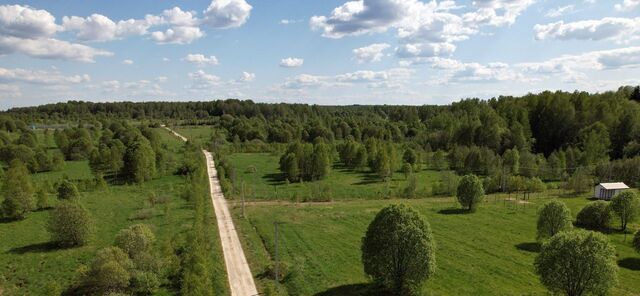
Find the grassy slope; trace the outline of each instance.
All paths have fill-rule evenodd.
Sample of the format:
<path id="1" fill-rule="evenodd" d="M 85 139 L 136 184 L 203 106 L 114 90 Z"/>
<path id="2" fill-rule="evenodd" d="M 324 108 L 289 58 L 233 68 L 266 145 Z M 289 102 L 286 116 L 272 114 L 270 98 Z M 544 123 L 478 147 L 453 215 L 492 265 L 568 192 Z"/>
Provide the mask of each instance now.
<path id="1" fill-rule="evenodd" d="M 116 233 L 121 229 L 136 223 L 151 224 L 158 239 L 158 246 L 175 239 L 176 234 L 188 230 L 192 223 L 193 209 L 179 197 L 184 181 L 179 176 L 164 176 L 139 186 L 110 186 L 109 190 L 102 192 L 84 192 L 81 201 L 92 215 L 96 226 L 96 232 L 90 243 L 85 247 L 62 250 L 53 248 L 46 244 L 50 239 L 44 227 L 49 214 L 45 211 L 32 213 L 26 220 L 0 224 L 0 274 L 7 278 L 9 284 L 17 286 L 19 294 L 44 295 L 46 284 L 54 280 L 65 287 L 75 275 L 78 267 L 82 264 L 88 264 L 98 249 L 111 245 Z M 139 221 L 128 220 L 131 214 L 142 207 L 145 200 L 151 192 L 171 197 L 168 215 L 164 215 L 164 205 L 157 205 L 157 215 L 149 220 Z M 212 255 L 216 262 L 214 278 L 217 295 L 229 294 L 222 255 L 215 220 L 212 220 L 211 233 L 216 243 Z M 64 173 L 73 178 L 92 177 L 86 161 L 68 162 L 63 171 L 38 174 L 33 179 L 37 182 L 48 180 L 52 182 L 60 179 Z M 159 132 L 179 159 L 182 155 L 179 151 L 183 144 L 163 130 Z M 161 291 L 161 294 L 170 294 L 170 291 Z"/>
<path id="2" fill-rule="evenodd" d="M 446 212 L 453 206 L 453 199 L 396 200 L 390 201 L 355 201 L 321 205 L 249 206 L 246 211 L 249 219 L 244 221 L 239 216 L 239 208 L 234 210 L 238 223 L 254 274 L 259 275 L 270 262 L 268 254 L 273 254 L 273 220 L 282 221 L 280 254 L 294 274 L 284 282 L 290 295 L 349 295 L 364 287 L 367 281 L 362 269 L 359 250 L 361 238 L 376 212 L 386 205 L 393 203 L 407 203 L 419 210 L 430 222 L 437 245 L 437 272 L 425 288 L 425 295 L 493 295 L 497 294 L 516 295 L 547 295 L 534 273 L 532 264 L 536 254 L 532 247 L 535 237 L 536 208 L 547 199 L 535 199 L 527 207 L 516 210 L 491 199 L 475 214 L 458 214 L 454 211 Z M 620 282 L 612 293 L 616 295 L 631 295 L 640 291 L 640 257 L 630 248 L 629 237 L 624 244 L 622 234 L 608 234 L 616 248 L 622 267 L 619 274 Z M 582 196 L 578 198 L 563 199 L 575 214 L 588 200 Z"/>
<path id="3" fill-rule="evenodd" d="M 279 156 L 266 153 L 235 153 L 228 157 L 236 171 L 236 185 L 240 186 L 241 182 L 245 181 L 246 198 L 258 200 L 294 200 L 297 196 L 298 200 L 309 195 L 317 184 L 325 184 L 331 188 L 331 195 L 334 200 L 351 199 L 377 199 L 385 195 L 390 190 L 395 193 L 400 189 L 404 188 L 406 183 L 404 175 L 395 173 L 388 190 L 386 184 L 370 173 L 356 172 L 335 166 L 331 173 L 326 179 L 319 182 L 293 183 L 287 185 L 280 179 L 279 162 Z M 438 181 L 440 172 L 424 170 L 416 173 L 418 184 L 418 191 L 430 190 L 431 184 Z M 257 173 L 252 173 L 246 169 L 251 166 L 255 166 Z"/>

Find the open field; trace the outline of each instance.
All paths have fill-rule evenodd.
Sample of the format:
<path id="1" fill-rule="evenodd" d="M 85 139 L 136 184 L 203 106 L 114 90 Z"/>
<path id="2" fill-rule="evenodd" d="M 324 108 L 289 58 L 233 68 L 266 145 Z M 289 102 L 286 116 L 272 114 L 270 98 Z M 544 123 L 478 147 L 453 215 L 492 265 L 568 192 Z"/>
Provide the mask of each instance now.
<path id="1" fill-rule="evenodd" d="M 454 206 L 454 199 L 448 198 L 409 200 L 346 201 L 323 204 L 274 205 L 255 203 L 246 207 L 247 220 L 242 218 L 239 205 L 234 210 L 237 225 L 242 231 L 246 252 L 259 283 L 270 284 L 263 273 L 272 262 L 271 258 L 274 254 L 274 221 L 280 221 L 280 258 L 287 266 L 289 273 L 283 284 L 290 295 L 357 295 L 365 292 L 368 287 L 360 259 L 360 242 L 368 224 L 382 207 L 395 203 L 405 203 L 414 207 L 426 217 L 431 226 L 437 246 L 436 256 L 438 268 L 435 276 L 428 281 L 424 291 L 425 295 L 534 295 L 547 295 L 546 289 L 541 285 L 533 269 L 533 261 L 537 253 L 535 238 L 537 208 L 549 198 L 535 198 L 525 207 L 522 203 L 517 209 L 490 195 L 484 204 L 474 214 L 461 214 Z M 624 235 L 619 233 L 607 234 L 616 247 L 620 268 L 619 283 L 613 291 L 612 295 L 633 295 L 640 290 L 640 259 L 630 246 L 630 235 L 624 243 Z M 574 216 L 589 200 L 583 197 L 561 198 L 570 208 Z"/>
<path id="2" fill-rule="evenodd" d="M 176 126 L 171 128 L 191 141 L 197 144 L 203 145 L 207 143 L 211 140 L 211 136 L 213 135 L 213 128 L 209 126 Z"/>
<path id="3" fill-rule="evenodd" d="M 336 163 L 328 177 L 321 181 L 288 184 L 282 179 L 279 168 L 279 156 L 268 153 L 235 153 L 228 156 L 236 172 L 236 186 L 241 188 L 243 180 L 245 184 L 245 199 L 250 200 L 286 200 L 301 201 L 311 196 L 317 191 L 321 191 L 323 187 L 328 188 L 330 197 L 335 200 L 354 199 L 378 199 L 390 196 L 397 196 L 397 192 L 406 186 L 405 176 L 400 173 L 396 173 L 388 184 L 382 181 L 372 173 L 366 172 L 357 172 L 342 168 Z M 418 192 L 424 193 L 431 190 L 432 184 L 439 181 L 440 171 L 423 170 L 415 173 L 418 185 Z M 255 173 L 251 171 L 249 167 L 255 167 Z"/>
<path id="4" fill-rule="evenodd" d="M 136 223 L 142 223 L 150 225 L 157 238 L 155 249 L 162 252 L 179 238 L 183 238 L 180 234 L 190 229 L 193 223 L 194 209 L 189 203 L 180 197 L 185 185 L 184 177 L 169 175 L 160 177 L 140 185 L 111 185 L 105 191 L 82 192 L 80 201 L 90 213 L 95 225 L 95 232 L 89 244 L 80 248 L 59 249 L 49 244 L 49 236 L 45 227 L 49 211 L 32 212 L 25 220 L 12 222 L 0 222 L 0 276 L 5 276 L 7 284 L 3 286 L 15 287 L 18 295 L 45 295 L 47 284 L 55 282 L 64 289 L 73 280 L 82 264 L 89 264 L 97 250 L 112 245 L 116 234 L 119 230 Z M 215 272 L 212 276 L 217 296 L 228 293 L 228 285 L 217 232 L 213 212 L 209 211 L 211 227 L 207 228 L 214 242 L 211 254 Z M 47 180 L 52 183 L 61 179 L 64 174 L 73 179 L 93 178 L 87 161 L 67 162 L 64 170 L 33 175 L 33 180 L 37 183 Z M 179 161 L 182 156 L 182 143 L 162 129 L 158 129 L 172 152 Z M 134 214 L 142 208 L 152 208 L 153 216 L 148 219 L 135 219 Z M 148 199 L 151 194 L 167 198 L 167 202 L 150 207 Z M 158 292 L 162 295 L 173 295 L 174 291 L 163 288 Z M 50 200 L 55 203 L 55 196 L 51 195 Z"/>

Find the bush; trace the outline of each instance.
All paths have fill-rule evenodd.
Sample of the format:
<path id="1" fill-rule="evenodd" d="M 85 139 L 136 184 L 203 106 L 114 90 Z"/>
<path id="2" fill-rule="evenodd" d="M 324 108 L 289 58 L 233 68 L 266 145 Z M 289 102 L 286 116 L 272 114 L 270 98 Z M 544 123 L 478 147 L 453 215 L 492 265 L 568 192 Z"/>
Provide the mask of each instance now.
<path id="1" fill-rule="evenodd" d="M 34 208 L 33 193 L 33 186 L 27 169 L 21 161 L 13 160 L 3 179 L 2 193 L 4 196 L 4 200 L 0 206 L 0 212 L 3 217 L 11 219 L 23 219 Z"/>
<path id="2" fill-rule="evenodd" d="M 137 295 L 151 295 L 160 286 L 160 282 L 157 275 L 155 273 L 144 271 L 136 271 L 132 273 L 131 282 L 131 290 Z"/>
<path id="3" fill-rule="evenodd" d="M 57 190 L 57 194 L 58 198 L 62 200 L 66 200 L 79 197 L 79 192 L 77 186 L 72 182 L 68 180 L 63 180 L 58 186 Z"/>
<path id="4" fill-rule="evenodd" d="M 36 193 L 36 206 L 38 210 L 43 210 L 49 208 L 50 204 L 49 201 L 49 195 L 44 188 L 40 188 Z"/>
<path id="5" fill-rule="evenodd" d="M 632 244 L 636 252 L 640 253 L 640 230 L 639 230 L 635 233 Z"/>
<path id="6" fill-rule="evenodd" d="M 611 217 L 611 211 L 607 202 L 603 201 L 596 201 L 586 205 L 582 209 L 578 214 L 576 223 L 578 226 L 590 229 L 599 229 L 603 230 L 608 228 Z"/>
<path id="7" fill-rule="evenodd" d="M 628 223 L 633 222 L 636 218 L 640 209 L 640 201 L 635 193 L 631 191 L 627 190 L 617 195 L 612 198 L 610 203 L 611 209 L 620 219 L 621 228 L 624 232 L 626 230 Z"/>
<path id="8" fill-rule="evenodd" d="M 482 201 L 484 195 L 484 191 L 482 183 L 478 177 L 474 175 L 466 175 L 461 179 L 457 189 L 457 199 L 461 206 L 469 211 L 474 211 L 479 203 Z"/>
<path id="9" fill-rule="evenodd" d="M 135 224 L 126 229 L 120 230 L 115 239 L 115 245 L 124 251 L 132 258 L 134 258 L 143 253 L 148 252 L 155 240 L 155 236 L 148 226 L 144 224 Z"/>
<path id="10" fill-rule="evenodd" d="M 543 205 L 538 214 L 537 227 L 537 239 L 542 240 L 550 238 L 561 231 L 572 230 L 572 220 L 570 211 L 564 203 L 556 200 L 553 200 Z"/>
<path id="11" fill-rule="evenodd" d="M 83 245 L 87 243 L 92 233 L 92 222 L 88 212 L 77 202 L 63 201 L 58 204 L 58 205 L 50 214 L 47 227 L 53 241 L 64 247 L 79 246 Z"/>
<path id="12" fill-rule="evenodd" d="M 436 268 L 435 253 L 435 246 L 429 225 L 417 211 L 407 205 L 392 205 L 381 210 L 368 227 L 366 234 L 362 241 L 362 257 L 365 273 L 371 277 L 375 282 L 399 295 L 415 294 L 417 288 L 433 274 Z"/>
<path id="13" fill-rule="evenodd" d="M 544 285 L 553 293 L 561 293 L 567 295 L 606 295 L 608 290 L 616 284 L 618 268 L 616 262 L 615 250 L 603 234 L 589 231 L 579 230 L 559 233 L 542 246 L 541 252 L 535 260 L 535 270 Z"/>
<path id="14" fill-rule="evenodd" d="M 109 247 L 99 251 L 91 264 L 83 283 L 85 287 L 89 287 L 95 294 L 111 292 L 124 292 L 129 286 L 133 264 L 127 255 L 120 248 L 114 247 Z"/>

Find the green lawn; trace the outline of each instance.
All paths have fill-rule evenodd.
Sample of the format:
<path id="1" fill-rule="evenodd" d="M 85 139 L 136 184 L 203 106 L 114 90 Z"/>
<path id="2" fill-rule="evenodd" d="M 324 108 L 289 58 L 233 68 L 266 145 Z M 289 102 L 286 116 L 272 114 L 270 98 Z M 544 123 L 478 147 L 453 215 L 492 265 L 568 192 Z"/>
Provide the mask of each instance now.
<path id="1" fill-rule="evenodd" d="M 180 197 L 185 182 L 182 177 L 170 175 L 157 178 L 142 185 L 111 185 L 106 191 L 82 192 L 80 200 L 91 214 L 95 225 L 95 233 L 89 244 L 80 248 L 58 249 L 48 244 L 49 236 L 45 227 L 49 211 L 32 212 L 24 221 L 0 222 L 0 274 L 7 282 L 4 286 L 15 287 L 16 295 L 45 295 L 47 283 L 54 281 L 65 288 L 76 275 L 79 267 L 90 262 L 98 249 L 112 245 L 116 234 L 119 230 L 136 223 L 144 223 L 150 225 L 157 237 L 156 247 L 159 251 L 166 245 L 177 240 L 181 234 L 189 230 L 193 222 L 194 209 Z M 215 219 L 211 219 L 210 232 L 214 242 L 211 255 L 215 264 L 213 278 L 216 289 L 216 295 L 228 295 L 228 285 Z M 72 179 L 93 178 L 86 161 L 72 161 L 66 163 L 64 170 L 57 172 L 50 172 L 33 175 L 33 180 L 38 183 L 47 180 L 52 183 L 61 179 L 63 175 L 67 175 Z M 168 197 L 169 203 L 154 205 L 154 216 L 146 220 L 133 220 L 132 215 L 144 206 L 151 193 Z M 178 160 L 182 157 L 181 151 L 183 143 L 162 129 L 161 134 Z M 172 291 L 164 289 L 159 292 L 160 295 L 172 295 Z"/>
<path id="2" fill-rule="evenodd" d="M 368 172 L 357 172 L 341 168 L 337 162 L 328 177 L 322 181 L 286 184 L 282 179 L 279 169 L 279 156 L 268 153 L 235 153 L 228 156 L 236 172 L 236 187 L 241 188 L 243 181 L 245 188 L 245 199 L 250 200 L 305 200 L 321 187 L 328 187 L 332 200 L 358 199 L 379 199 L 389 196 L 397 196 L 398 192 L 406 186 L 405 176 L 400 173 L 394 174 L 393 179 L 388 185 L 373 174 Z M 432 184 L 439 181 L 440 171 L 423 170 L 416 173 L 418 187 L 418 191 L 422 194 L 430 191 Z M 249 167 L 256 167 L 254 174 Z"/>
<path id="3" fill-rule="evenodd" d="M 274 252 L 274 221 L 284 222 L 280 227 L 280 257 L 287 264 L 290 274 L 283 283 L 290 295 L 353 295 L 367 288 L 367 279 L 364 274 L 360 258 L 360 242 L 368 224 L 382 207 L 395 203 L 405 203 L 414 207 L 424 215 L 430 223 L 437 246 L 436 254 L 438 269 L 434 277 L 429 280 L 424 290 L 424 295 L 547 295 L 534 272 L 532 263 L 536 255 L 535 244 L 536 210 L 548 198 L 535 198 L 526 206 L 520 205 L 518 210 L 491 195 L 475 214 L 462 214 L 452 209 L 455 201 L 451 198 L 404 200 L 351 201 L 323 204 L 299 204 L 295 205 L 253 204 L 246 207 L 247 219 L 241 218 L 238 206 L 233 210 L 253 272 L 262 286 L 271 282 L 263 276 Z M 630 246 L 631 235 L 623 242 L 624 236 L 620 233 L 607 235 L 616 247 L 620 267 L 619 282 L 612 294 L 617 295 L 632 295 L 640 292 L 640 255 L 634 252 Z M 562 198 L 571 209 L 574 216 L 588 200 L 584 197 Z"/>

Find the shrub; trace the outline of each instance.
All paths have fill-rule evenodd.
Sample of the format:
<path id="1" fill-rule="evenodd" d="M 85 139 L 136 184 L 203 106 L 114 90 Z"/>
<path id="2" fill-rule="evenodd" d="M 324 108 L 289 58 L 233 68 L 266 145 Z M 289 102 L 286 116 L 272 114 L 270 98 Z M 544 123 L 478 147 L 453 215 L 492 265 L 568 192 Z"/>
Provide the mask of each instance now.
<path id="1" fill-rule="evenodd" d="M 477 208 L 478 203 L 482 201 L 484 195 L 484 191 L 482 183 L 478 177 L 474 175 L 466 175 L 461 179 L 457 189 L 457 199 L 461 206 L 469 211 L 473 211 Z"/>
<path id="2" fill-rule="evenodd" d="M 33 193 L 33 186 L 27 169 L 21 161 L 17 160 L 13 160 L 4 177 L 3 181 L 2 192 L 4 196 L 4 200 L 0 206 L 0 211 L 3 217 L 11 219 L 23 219 L 34 208 Z"/>
<path id="3" fill-rule="evenodd" d="M 115 239 L 115 245 L 128 254 L 131 258 L 135 258 L 140 254 L 148 251 L 155 240 L 155 236 L 148 226 L 144 224 L 135 224 L 126 229 L 120 230 Z"/>
<path id="4" fill-rule="evenodd" d="M 577 216 L 576 224 L 579 226 L 590 229 L 608 229 L 611 216 L 611 211 L 607 202 L 603 201 L 595 201 L 584 206 Z"/>
<path id="5" fill-rule="evenodd" d="M 131 282 L 131 290 L 137 295 L 151 295 L 160 286 L 160 282 L 157 275 L 155 273 L 144 271 L 136 271 L 132 273 Z"/>
<path id="6" fill-rule="evenodd" d="M 415 294 L 417 288 L 433 274 L 436 268 L 435 253 L 435 246 L 429 225 L 417 211 L 407 205 L 392 205 L 381 210 L 368 227 L 366 234 L 362 241 L 362 260 L 365 272 L 377 283 L 390 290 L 397 295 Z"/>
<path id="7" fill-rule="evenodd" d="M 47 227 L 53 241 L 64 247 L 79 246 L 86 244 L 90 238 L 93 229 L 91 219 L 88 212 L 77 202 L 67 201 L 62 201 L 58 205 L 50 214 Z"/>
<path id="8" fill-rule="evenodd" d="M 556 200 L 553 200 L 543 205 L 538 214 L 537 227 L 537 239 L 540 240 L 547 239 L 562 231 L 571 230 L 572 228 L 572 220 L 570 211 L 564 203 Z"/>
<path id="9" fill-rule="evenodd" d="M 79 197 L 79 192 L 77 186 L 72 182 L 68 180 L 63 180 L 58 186 L 57 190 L 57 194 L 58 198 L 62 200 L 66 200 Z"/>
<path id="10" fill-rule="evenodd" d="M 640 209 L 640 201 L 634 192 L 627 190 L 613 197 L 610 205 L 612 210 L 620 219 L 621 228 L 624 232 L 626 230 L 628 223 L 633 222 L 636 218 Z"/>
<path id="11" fill-rule="evenodd" d="M 121 292 L 125 290 L 129 287 L 133 264 L 127 255 L 120 248 L 114 247 L 109 247 L 99 251 L 91 264 L 88 272 L 84 280 L 84 286 L 88 287 L 95 292 L 95 294 L 111 292 Z"/>
<path id="12" fill-rule="evenodd" d="M 49 200 L 49 195 L 44 188 L 40 188 L 36 193 L 36 205 L 37 209 L 42 210 L 49 208 L 50 205 Z"/>
<path id="13" fill-rule="evenodd" d="M 608 290 L 617 283 L 617 268 L 615 250 L 603 234 L 589 231 L 578 230 L 559 233 L 542 246 L 541 252 L 535 260 L 535 270 L 544 285 L 553 293 L 562 293 L 566 295 L 606 295 Z"/>

